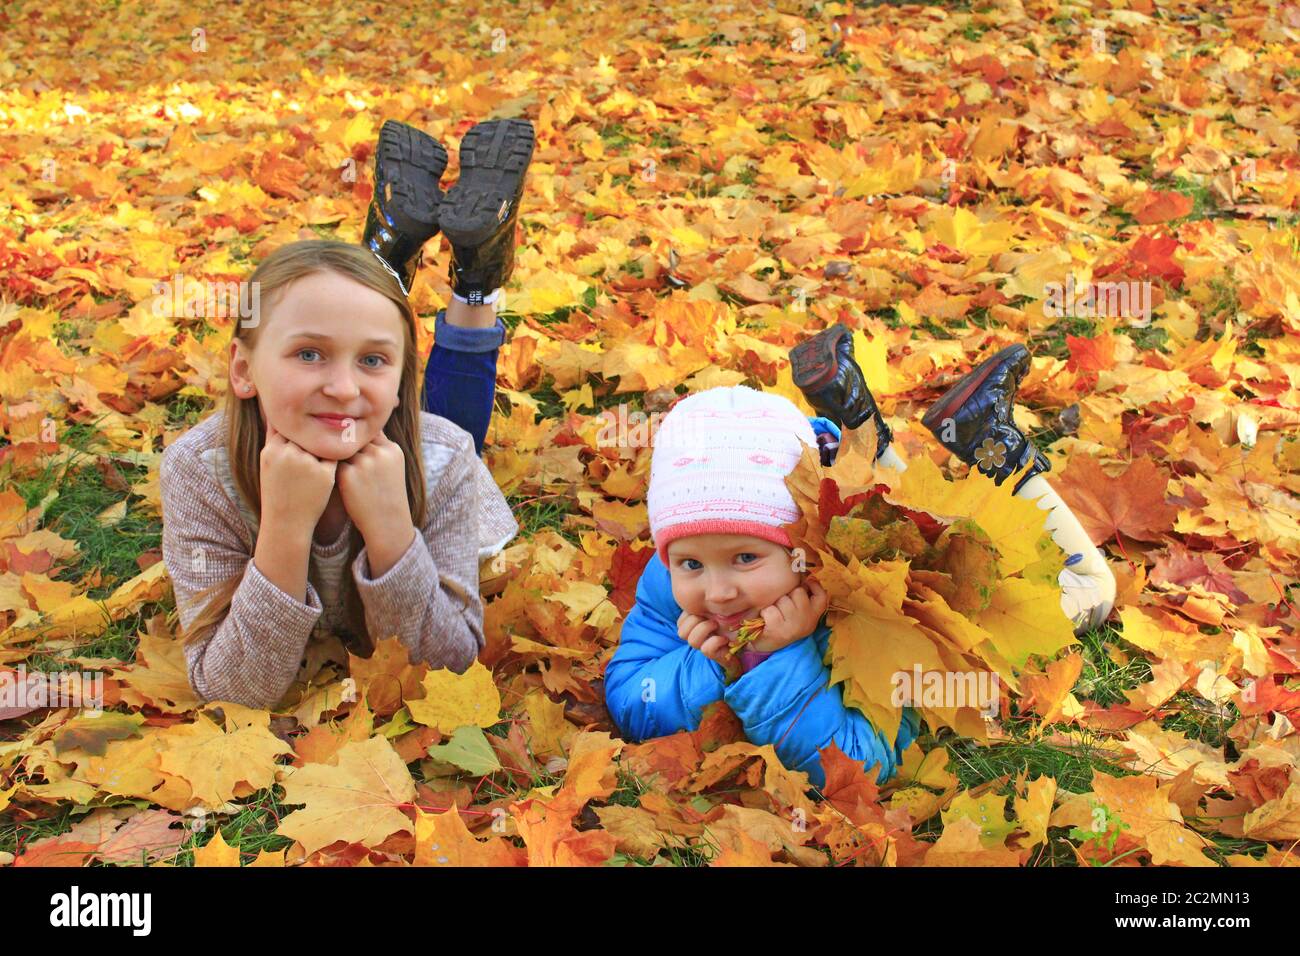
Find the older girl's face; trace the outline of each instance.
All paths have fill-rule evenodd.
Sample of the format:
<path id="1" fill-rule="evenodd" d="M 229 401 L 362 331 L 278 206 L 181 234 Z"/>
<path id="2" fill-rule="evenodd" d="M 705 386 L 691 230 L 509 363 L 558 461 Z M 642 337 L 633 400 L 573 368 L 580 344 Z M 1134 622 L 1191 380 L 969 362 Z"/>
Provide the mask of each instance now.
<path id="1" fill-rule="evenodd" d="M 403 314 L 389 298 L 350 278 L 328 270 L 297 279 L 284 290 L 272 310 L 263 310 L 256 349 L 250 350 L 239 338 L 231 342 L 230 379 L 238 397 L 256 397 L 262 421 L 320 459 L 345 460 L 380 434 L 398 403 L 404 344 Z"/>
<path id="2" fill-rule="evenodd" d="M 733 636 L 742 620 L 758 616 L 761 609 L 773 603 L 800 583 L 803 575 L 793 569 L 793 560 L 788 549 L 762 538 L 733 534 L 706 534 L 675 539 L 668 545 L 669 570 L 673 596 L 685 612 L 719 621 L 717 633 Z"/>

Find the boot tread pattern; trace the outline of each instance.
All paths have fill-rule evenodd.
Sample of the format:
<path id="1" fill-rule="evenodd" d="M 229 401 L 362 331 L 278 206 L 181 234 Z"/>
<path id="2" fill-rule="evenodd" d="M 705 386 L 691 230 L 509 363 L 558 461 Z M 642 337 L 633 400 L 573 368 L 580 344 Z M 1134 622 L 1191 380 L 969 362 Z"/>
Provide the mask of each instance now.
<path id="1" fill-rule="evenodd" d="M 437 211 L 441 197 L 438 182 L 447 164 L 446 149 L 430 136 L 411 127 L 390 120 L 385 122 L 381 130 L 375 163 L 376 182 L 384 186 L 385 210 L 396 225 L 404 231 L 418 232 L 438 225 Z M 397 200 L 390 204 L 386 201 L 392 197 Z"/>
<path id="2" fill-rule="evenodd" d="M 516 119 L 501 119 L 477 124 L 466 133 L 460 145 L 460 179 L 444 196 L 439 215 L 442 230 L 452 242 L 473 245 L 485 241 L 511 214 L 523 193 L 524 174 L 531 160 L 535 144 L 535 135 L 530 122 Z"/>

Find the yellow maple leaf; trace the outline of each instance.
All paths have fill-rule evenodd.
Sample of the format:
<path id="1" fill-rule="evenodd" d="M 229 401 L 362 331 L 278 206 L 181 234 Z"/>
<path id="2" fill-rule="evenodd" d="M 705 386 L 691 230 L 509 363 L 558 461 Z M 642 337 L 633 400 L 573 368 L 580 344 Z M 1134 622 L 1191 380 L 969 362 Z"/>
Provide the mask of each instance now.
<path id="1" fill-rule="evenodd" d="M 425 698 L 406 701 L 413 721 L 437 729 L 440 733 L 449 734 L 461 726 L 491 727 L 500 720 L 501 697 L 490 670 L 477 660 L 462 675 L 445 668 L 428 671 L 423 680 Z"/>
<path id="2" fill-rule="evenodd" d="M 1053 658 L 1061 648 L 1078 642 L 1070 622 L 1060 610 L 1060 591 L 1044 583 L 1015 578 L 1001 580 L 987 608 L 974 616 L 974 621 L 990 633 L 990 640 L 994 647 L 1017 668 L 1023 666 L 1032 653 Z"/>
<path id="3" fill-rule="evenodd" d="M 1215 866 L 1214 862 L 1201 851 L 1213 844 L 1186 826 L 1179 808 L 1154 777 L 1139 775 L 1118 778 L 1096 771 L 1093 781 L 1093 793 L 1104 805 L 1110 816 L 1116 817 L 1127 826 L 1122 835 L 1147 848 L 1151 853 L 1151 862 L 1157 866 L 1175 863 L 1187 866 Z"/>
<path id="4" fill-rule="evenodd" d="M 988 792 L 975 797 L 968 790 L 958 794 L 940 814 L 945 827 L 960 817 L 967 819 L 980 828 L 979 838 L 982 846 L 989 849 L 1005 847 L 1006 839 L 1016 828 L 1016 821 L 1005 819 L 1006 796 Z"/>
<path id="5" fill-rule="evenodd" d="M 982 831 L 977 824 L 966 816 L 957 816 L 944 830 L 940 837 L 927 852 L 924 866 L 1018 866 L 1020 862 L 1020 853 L 1003 847 L 987 847 L 981 840 Z"/>
<path id="6" fill-rule="evenodd" d="M 565 755 L 567 744 L 577 732 L 576 728 L 565 719 L 563 702 L 553 702 L 543 691 L 535 690 L 525 695 L 524 702 L 528 718 L 528 725 L 533 753 L 540 757 Z"/>
<path id="7" fill-rule="evenodd" d="M 452 807 L 441 813 L 427 813 L 417 807 L 414 828 L 415 848 L 413 866 L 453 866 L 457 867 L 516 866 L 522 864 L 525 854 L 500 837 L 494 837 L 480 841 L 468 830 L 457 808 Z"/>
<path id="8" fill-rule="evenodd" d="M 186 661 L 182 643 L 165 635 L 148 631 L 140 633 L 135 664 L 112 669 L 112 675 L 121 681 L 121 699 L 133 707 L 151 706 L 168 713 L 181 713 L 196 709 L 201 703 L 189 683 Z"/>
<path id="9" fill-rule="evenodd" d="M 1003 216 L 982 220 L 964 206 L 953 207 L 943 206 L 934 211 L 924 223 L 937 240 L 951 248 L 972 256 L 997 253 L 1009 248 L 1013 240 L 1016 224 Z"/>
<path id="10" fill-rule="evenodd" d="M 1021 838 L 1019 842 L 1022 848 L 1031 848 L 1046 841 L 1050 816 L 1057 789 L 1057 783 L 1053 778 L 1044 776 L 1031 781 L 1028 785 L 1027 794 L 1023 797 L 1018 794 L 1013 797 L 1013 808 L 1016 818 L 1017 828 L 1026 832 L 1026 836 Z"/>
<path id="11" fill-rule="evenodd" d="M 1012 479 L 1000 486 L 974 468 L 964 478 L 954 481 L 945 479 L 933 461 L 926 456 L 917 456 L 909 460 L 907 469 L 901 473 L 893 469 L 879 469 L 878 478 L 891 486 L 885 497 L 889 502 L 947 520 L 965 517 L 976 523 L 989 538 L 999 554 L 999 568 L 1004 576 L 1014 575 L 1039 558 L 1038 542 L 1045 530 L 1046 514 L 1033 501 L 1012 495 L 1007 485 Z"/>
<path id="12" fill-rule="evenodd" d="M 214 809 L 237 796 L 248 795 L 239 791 L 241 783 L 252 790 L 268 788 L 274 783 L 278 767 L 275 757 L 292 752 L 292 748 L 269 731 L 269 712 L 241 707 L 228 701 L 219 704 L 227 713 L 227 729 L 223 729 L 205 716 L 200 716 L 191 723 L 172 725 L 154 736 L 161 746 L 160 769 L 188 782 L 195 798 Z"/>
<path id="13" fill-rule="evenodd" d="M 902 604 L 906 591 L 907 562 L 883 560 L 867 566 L 853 558 L 848 565 L 840 564 L 831 553 L 819 551 L 820 567 L 816 576 L 835 605 L 845 609 L 837 619 L 832 613 L 828 646 L 832 683 L 844 682 L 844 703 L 862 710 L 877 730 L 893 741 L 901 723 L 901 705 L 893 704 L 897 673 L 909 674 L 918 663 L 923 671 L 947 671 L 932 641 L 903 611 Z"/>
<path id="14" fill-rule="evenodd" d="M 240 855 L 238 847 L 233 847 L 227 844 L 219 828 L 215 835 L 205 846 L 197 848 L 193 851 L 193 866 L 198 867 L 240 867 Z"/>
<path id="15" fill-rule="evenodd" d="M 1246 836 L 1258 840 L 1293 842 L 1300 839 L 1300 788 L 1292 782 L 1282 796 L 1269 801 L 1248 812 L 1243 821 L 1243 830 Z"/>
<path id="16" fill-rule="evenodd" d="M 137 739 L 108 741 L 103 756 L 87 754 L 84 758 L 74 750 L 62 759 L 76 764 L 75 779 L 89 783 L 103 792 L 128 797 L 144 797 L 153 800 L 153 792 L 163 780 L 160 762 L 160 731 L 153 731 Z"/>
<path id="17" fill-rule="evenodd" d="M 1029 674 L 1024 677 L 1025 694 L 1033 696 L 1032 709 L 1043 718 L 1034 730 L 1035 737 L 1049 724 L 1065 720 L 1075 720 L 1081 715 L 1082 709 L 1071 692 L 1082 672 L 1083 660 L 1082 654 L 1072 653 L 1048 664 L 1044 674 Z M 1022 710 L 1026 707 L 1022 701 Z"/>
<path id="18" fill-rule="evenodd" d="M 311 764 L 291 770 L 284 781 L 284 803 L 304 805 L 281 819 L 277 833 L 300 842 L 308 854 L 338 840 L 372 846 L 398 831 L 410 832 L 414 826 L 396 806 L 413 801 L 415 784 L 406 766 L 386 738 L 376 735 L 362 742 L 350 743 L 340 750 L 335 765 Z"/>

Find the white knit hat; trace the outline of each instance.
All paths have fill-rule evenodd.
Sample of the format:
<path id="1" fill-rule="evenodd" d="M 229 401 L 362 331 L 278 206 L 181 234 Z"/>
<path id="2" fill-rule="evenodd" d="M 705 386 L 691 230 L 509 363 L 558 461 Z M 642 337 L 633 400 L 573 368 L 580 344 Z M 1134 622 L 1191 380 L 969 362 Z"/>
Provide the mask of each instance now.
<path id="1" fill-rule="evenodd" d="M 651 534 L 661 561 L 668 566 L 667 545 L 676 538 L 706 534 L 745 534 L 769 540 L 788 548 L 792 543 L 782 525 L 796 521 L 801 514 L 783 480 L 799 462 L 803 444 L 817 450 L 815 433 L 807 417 L 787 398 L 740 385 L 714 388 L 681 398 L 667 412 L 655 433 L 647 501 Z"/>

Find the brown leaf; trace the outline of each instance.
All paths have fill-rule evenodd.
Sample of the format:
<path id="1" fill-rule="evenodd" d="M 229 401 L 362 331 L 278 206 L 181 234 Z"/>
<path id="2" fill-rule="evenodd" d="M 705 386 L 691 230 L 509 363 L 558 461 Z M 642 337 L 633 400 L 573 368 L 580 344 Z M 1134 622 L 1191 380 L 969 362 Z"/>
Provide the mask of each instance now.
<path id="1" fill-rule="evenodd" d="M 1179 509 L 1165 501 L 1167 474 L 1149 458 L 1136 459 L 1120 477 L 1113 478 L 1103 472 L 1097 459 L 1085 456 L 1072 457 L 1066 472 L 1051 482 L 1062 498 L 1073 510 L 1094 544 L 1101 545 L 1121 531 L 1130 537 L 1145 541 L 1161 541 L 1163 535 L 1172 531 Z"/>

